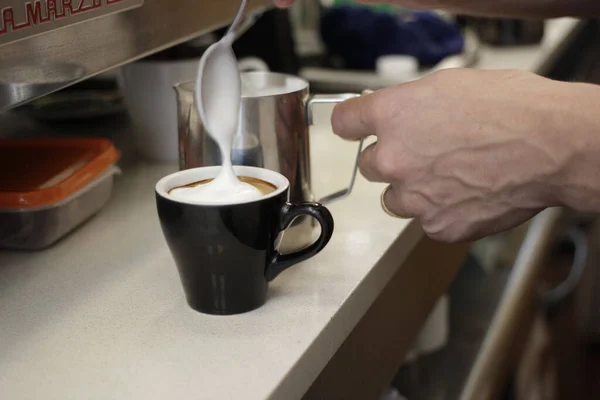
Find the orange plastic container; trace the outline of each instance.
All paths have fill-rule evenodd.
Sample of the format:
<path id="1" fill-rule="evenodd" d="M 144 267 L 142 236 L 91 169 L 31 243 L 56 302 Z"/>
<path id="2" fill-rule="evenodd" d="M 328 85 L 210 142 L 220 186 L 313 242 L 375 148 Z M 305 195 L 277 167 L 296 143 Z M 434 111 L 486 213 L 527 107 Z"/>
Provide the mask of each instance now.
<path id="1" fill-rule="evenodd" d="M 33 139 L 0 139 L 0 248 L 39 249 L 51 245 L 97 212 L 108 200 L 112 191 L 113 178 L 118 169 L 114 166 L 120 155 L 118 151 L 110 141 L 104 139 L 88 138 L 37 138 Z"/>

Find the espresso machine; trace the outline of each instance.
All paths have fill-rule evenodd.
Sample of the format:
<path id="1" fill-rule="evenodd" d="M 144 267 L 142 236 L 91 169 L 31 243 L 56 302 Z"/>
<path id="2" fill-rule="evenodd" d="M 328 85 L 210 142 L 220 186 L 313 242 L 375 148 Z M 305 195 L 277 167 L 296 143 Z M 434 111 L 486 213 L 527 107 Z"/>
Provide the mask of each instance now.
<path id="1" fill-rule="evenodd" d="M 240 4 L 238 0 L 0 0 L 0 112 L 19 106 L 114 68 L 184 42 L 227 25 Z M 248 17 L 256 16 L 273 7 L 272 0 L 250 0 L 247 9 Z"/>
<path id="2" fill-rule="evenodd" d="M 135 61 L 172 54 L 183 45 L 195 42 L 204 35 L 220 37 L 237 11 L 240 0 L 64 0 L 0 0 L 0 113 L 22 106 L 30 106 L 54 96 L 49 95 L 92 83 L 97 75 Z M 356 172 L 356 163 L 353 167 L 352 181 L 346 189 L 316 199 L 311 190 L 308 129 L 313 104 L 343 101 L 348 96 L 314 96 L 309 94 L 308 83 L 295 76 L 299 69 L 299 61 L 295 51 L 291 21 L 286 11 L 274 9 L 273 0 L 249 0 L 239 36 L 233 47 L 239 60 L 247 56 L 260 57 L 268 66 L 269 74 L 255 76 L 262 82 L 271 82 L 276 90 L 279 81 L 300 82 L 292 92 L 259 99 L 245 99 L 243 116 L 244 144 L 252 143 L 248 139 L 256 139 L 253 149 L 260 147 L 263 154 L 260 162 L 248 158 L 246 149 L 241 156 L 234 150 L 234 163 L 269 168 L 284 174 L 292 184 L 292 201 L 328 201 L 343 197 L 351 192 Z M 179 124 L 179 147 L 180 169 L 214 165 L 219 161 L 211 157 L 199 123 L 187 130 L 187 120 Z M 296 218 L 281 243 L 282 252 L 292 251 L 312 243 L 316 227 L 312 218 Z M 189 109 L 196 109 L 180 95 L 179 102 L 180 114 Z"/>

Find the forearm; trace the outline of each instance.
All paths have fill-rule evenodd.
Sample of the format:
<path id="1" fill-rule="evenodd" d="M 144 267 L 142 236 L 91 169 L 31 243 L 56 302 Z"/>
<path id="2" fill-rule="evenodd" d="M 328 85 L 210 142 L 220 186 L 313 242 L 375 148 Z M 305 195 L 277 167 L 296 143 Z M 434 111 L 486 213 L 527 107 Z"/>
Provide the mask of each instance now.
<path id="1" fill-rule="evenodd" d="M 426 9 L 437 8 L 460 14 L 508 17 L 543 18 L 548 18 L 569 16 L 574 17 L 589 17 L 600 16 L 600 0 L 361 0 L 366 3 L 395 3 L 409 7 Z"/>

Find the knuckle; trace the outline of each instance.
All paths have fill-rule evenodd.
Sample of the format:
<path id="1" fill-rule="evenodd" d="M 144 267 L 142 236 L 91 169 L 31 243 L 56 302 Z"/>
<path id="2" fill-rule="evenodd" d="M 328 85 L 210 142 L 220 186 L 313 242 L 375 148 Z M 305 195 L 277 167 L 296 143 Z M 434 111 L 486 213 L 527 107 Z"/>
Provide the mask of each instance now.
<path id="1" fill-rule="evenodd" d="M 370 101 L 364 101 L 359 109 L 360 110 L 359 115 L 359 119 L 360 123 L 364 126 L 371 126 L 376 124 L 377 120 L 376 110 L 379 109 L 375 106 L 376 100 Z"/>
<path id="2" fill-rule="evenodd" d="M 407 190 L 403 190 L 398 194 L 396 196 L 401 207 L 404 210 L 410 214 L 419 217 L 421 217 L 425 215 L 427 211 L 427 203 L 421 194 L 417 192 L 412 192 Z"/>
<path id="3" fill-rule="evenodd" d="M 427 75 L 427 80 L 432 81 L 439 81 L 440 79 L 444 79 L 444 77 L 451 73 L 449 69 L 445 69 L 443 70 L 438 70 L 431 73 Z"/>
<path id="4" fill-rule="evenodd" d="M 385 128 L 396 118 L 401 110 L 405 109 L 405 99 L 412 97 L 406 94 L 412 92 L 410 84 L 400 84 L 402 85 L 391 86 L 377 91 L 370 95 L 369 108 L 369 112 L 376 127 Z M 402 90 L 398 91 L 401 86 Z"/>
<path id="5" fill-rule="evenodd" d="M 411 173 L 417 169 L 419 165 L 418 161 L 410 157 L 404 150 L 400 141 L 394 139 L 393 143 L 386 143 L 379 147 L 376 162 L 376 167 L 382 176 L 395 181 L 406 181 L 406 179 L 410 177 Z"/>
<path id="6" fill-rule="evenodd" d="M 360 157 L 358 165 L 361 175 L 370 181 L 379 181 L 378 177 L 373 170 L 373 166 L 369 163 L 366 161 L 364 155 Z"/>
<path id="7" fill-rule="evenodd" d="M 427 236 L 431 239 L 435 241 L 446 243 L 452 243 L 456 240 L 455 239 L 451 233 L 445 230 L 439 231 L 433 230 L 429 230 L 425 228 L 424 229 L 424 230 Z"/>
<path id="8" fill-rule="evenodd" d="M 533 76 L 536 76 L 536 74 L 530 71 L 514 69 L 506 69 L 508 70 L 504 70 L 503 74 L 505 79 L 516 79 L 525 77 L 525 78 Z"/>
<path id="9" fill-rule="evenodd" d="M 436 71 L 427 76 L 428 83 L 431 89 L 440 89 L 448 87 L 448 85 L 455 85 L 476 73 L 479 73 L 479 71 L 473 70 L 469 70 L 462 68 L 450 68 Z"/>
<path id="10" fill-rule="evenodd" d="M 422 226 L 424 231 L 427 236 L 433 240 L 440 242 L 447 243 L 455 243 L 461 240 L 461 235 L 459 231 L 451 224 L 447 224 L 442 221 L 434 220 L 432 221 L 421 221 Z"/>
<path id="11" fill-rule="evenodd" d="M 435 71 L 428 75 L 428 80 L 435 84 L 436 83 L 444 82 L 451 79 L 456 78 L 462 74 L 462 70 L 458 69 L 445 69 L 441 70 Z"/>
<path id="12" fill-rule="evenodd" d="M 402 172 L 399 164 L 396 157 L 388 151 L 378 151 L 376 159 L 375 166 L 379 175 L 387 181 L 391 182 L 397 180 L 402 176 Z"/>
<path id="13" fill-rule="evenodd" d="M 444 233 L 442 232 L 433 232 L 429 231 L 426 229 L 424 229 L 427 236 L 428 237 L 433 240 L 439 242 L 447 243 L 446 237 Z"/>
<path id="14" fill-rule="evenodd" d="M 389 121 L 392 116 L 394 109 L 394 101 L 385 101 L 385 93 L 377 93 L 377 96 L 373 95 L 372 101 L 368 102 L 368 106 L 366 107 L 366 111 L 370 117 L 376 127 L 383 122 Z"/>
<path id="15" fill-rule="evenodd" d="M 377 149 L 377 145 L 376 144 L 372 144 L 368 146 L 367 146 L 360 154 L 358 162 L 360 168 L 365 168 L 369 167 L 372 163 Z"/>

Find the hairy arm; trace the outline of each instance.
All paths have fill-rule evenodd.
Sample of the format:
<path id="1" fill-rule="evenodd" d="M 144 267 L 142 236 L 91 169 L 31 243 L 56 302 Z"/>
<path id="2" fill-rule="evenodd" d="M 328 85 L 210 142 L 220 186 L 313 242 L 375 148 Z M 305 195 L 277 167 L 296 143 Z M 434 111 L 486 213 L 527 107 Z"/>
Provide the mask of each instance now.
<path id="1" fill-rule="evenodd" d="M 416 9 L 440 9 L 455 13 L 474 15 L 480 15 L 510 17 L 547 18 L 566 16 L 579 17 L 589 17 L 600 16 L 600 0 L 357 0 L 366 4 L 395 4 Z M 296 0 L 275 0 L 276 4 L 283 7 L 291 6 Z"/>

